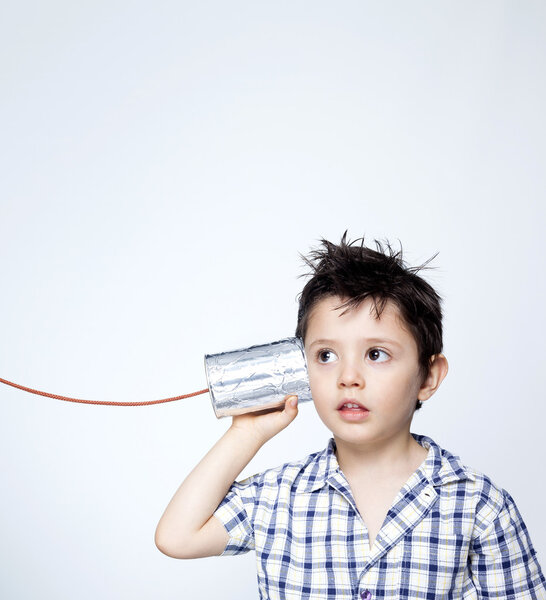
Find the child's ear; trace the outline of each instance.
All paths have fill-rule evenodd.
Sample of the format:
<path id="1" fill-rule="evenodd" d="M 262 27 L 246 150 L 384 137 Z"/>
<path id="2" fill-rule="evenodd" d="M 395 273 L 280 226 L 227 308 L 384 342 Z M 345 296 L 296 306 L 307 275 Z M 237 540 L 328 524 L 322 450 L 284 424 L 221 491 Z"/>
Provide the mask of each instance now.
<path id="1" fill-rule="evenodd" d="M 431 356 L 430 361 L 429 372 L 421 386 L 418 395 L 418 400 L 423 402 L 429 399 L 433 395 L 440 385 L 447 374 L 448 370 L 448 362 L 445 356 L 442 353 Z"/>

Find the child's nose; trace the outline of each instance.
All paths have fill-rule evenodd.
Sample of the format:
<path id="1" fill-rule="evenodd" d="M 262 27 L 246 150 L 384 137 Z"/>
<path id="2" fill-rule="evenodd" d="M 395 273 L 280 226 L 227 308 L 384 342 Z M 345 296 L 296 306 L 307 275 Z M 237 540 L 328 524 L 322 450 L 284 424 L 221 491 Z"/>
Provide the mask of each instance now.
<path id="1" fill-rule="evenodd" d="M 361 368 L 352 362 L 346 362 L 341 365 L 341 369 L 339 373 L 338 384 L 341 387 L 364 387 L 364 377 Z"/>

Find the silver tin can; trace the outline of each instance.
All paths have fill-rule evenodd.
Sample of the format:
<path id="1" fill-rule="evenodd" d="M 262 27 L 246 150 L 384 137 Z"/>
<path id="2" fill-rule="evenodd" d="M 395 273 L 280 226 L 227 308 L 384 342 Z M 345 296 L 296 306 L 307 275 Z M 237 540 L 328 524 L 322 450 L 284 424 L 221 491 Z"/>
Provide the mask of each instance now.
<path id="1" fill-rule="evenodd" d="M 205 366 L 210 396 L 215 413 L 218 418 L 274 408 L 282 405 L 286 395 L 297 395 L 299 403 L 311 400 L 311 395 L 303 344 L 300 338 L 288 338 L 275 342 L 222 353 L 205 355 Z"/>

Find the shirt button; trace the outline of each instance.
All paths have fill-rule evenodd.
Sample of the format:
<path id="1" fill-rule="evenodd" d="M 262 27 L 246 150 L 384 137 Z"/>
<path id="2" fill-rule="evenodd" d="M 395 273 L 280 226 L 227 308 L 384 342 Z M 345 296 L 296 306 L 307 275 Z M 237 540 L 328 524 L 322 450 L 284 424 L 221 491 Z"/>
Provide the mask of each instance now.
<path id="1" fill-rule="evenodd" d="M 362 600 L 370 600 L 372 599 L 372 595 L 370 591 L 369 590 L 365 590 L 359 593 Z"/>

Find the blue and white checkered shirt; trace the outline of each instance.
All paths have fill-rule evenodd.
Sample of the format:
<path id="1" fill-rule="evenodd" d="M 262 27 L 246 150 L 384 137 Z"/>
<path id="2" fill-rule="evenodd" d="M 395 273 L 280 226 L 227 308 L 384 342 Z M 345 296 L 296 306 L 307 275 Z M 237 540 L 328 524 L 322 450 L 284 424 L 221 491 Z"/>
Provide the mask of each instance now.
<path id="1" fill-rule="evenodd" d="M 400 490 L 370 551 L 367 530 L 358 512 L 348 483 L 338 466 L 333 439 L 325 451 L 312 454 L 306 458 L 234 483 L 215 513 L 231 536 L 222 555 L 238 554 L 255 549 L 260 599 L 339 599 L 372 600 L 386 598 L 400 600 L 479 599 L 546 600 L 546 585 L 525 525 L 511 496 L 497 487 L 485 476 L 462 465 L 457 457 L 442 449 L 429 438 L 415 435 L 415 439 L 429 451 L 425 461 Z"/>

